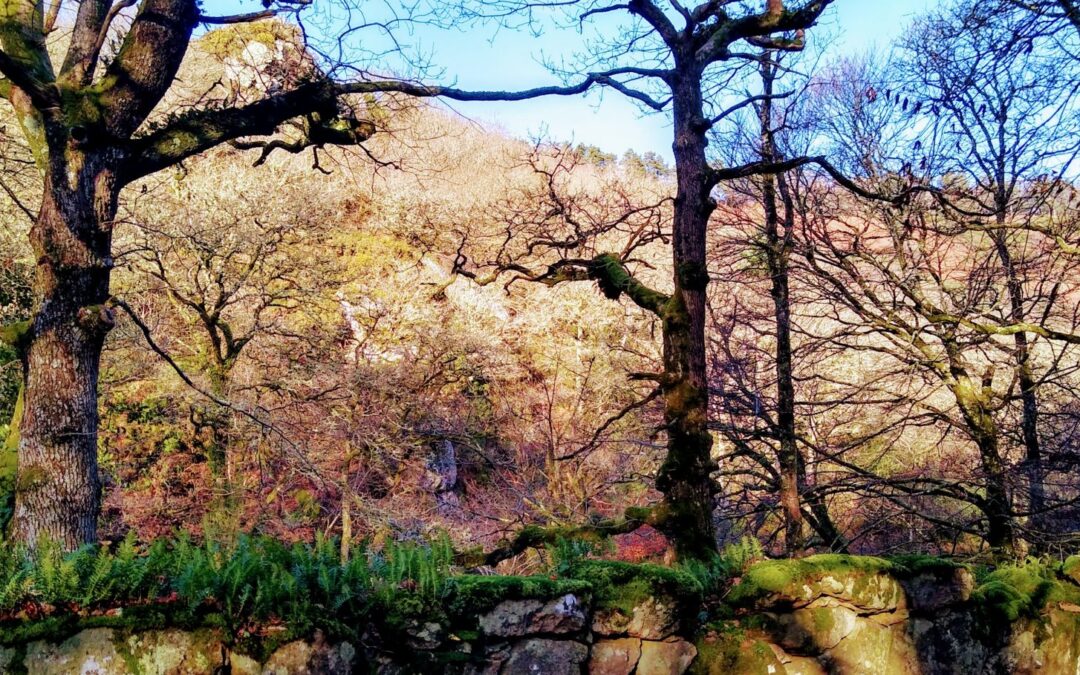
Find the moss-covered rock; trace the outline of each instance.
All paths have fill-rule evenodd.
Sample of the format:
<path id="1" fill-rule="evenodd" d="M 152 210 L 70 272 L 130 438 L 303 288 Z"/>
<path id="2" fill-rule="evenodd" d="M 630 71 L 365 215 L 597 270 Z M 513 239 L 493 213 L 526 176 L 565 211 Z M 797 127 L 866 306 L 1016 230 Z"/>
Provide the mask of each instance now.
<path id="1" fill-rule="evenodd" d="M 695 641 L 697 656 L 689 668 L 690 675 L 774 675 L 786 673 L 785 668 L 771 645 L 765 640 L 736 629 L 711 632 Z"/>
<path id="2" fill-rule="evenodd" d="M 592 590 L 592 586 L 589 582 L 577 579 L 555 579 L 539 576 L 482 576 L 467 575 L 450 578 L 447 583 L 447 593 L 444 606 L 448 614 L 453 617 L 476 616 L 493 608 L 504 600 L 521 600 L 530 599 L 547 600 L 572 594 L 584 599 L 588 598 Z"/>
<path id="3" fill-rule="evenodd" d="M 824 596 L 842 599 L 858 607 L 875 610 L 894 610 L 905 605 L 904 591 L 899 581 L 893 574 L 895 566 L 886 559 L 833 554 L 827 554 L 794 560 L 770 560 L 752 566 L 728 595 L 728 600 L 735 605 L 748 606 L 760 603 L 765 606 L 784 602 L 803 607 Z"/>
<path id="4" fill-rule="evenodd" d="M 593 630 L 603 636 L 627 635 L 633 637 L 657 640 L 670 636 L 682 626 L 695 620 L 703 591 L 700 582 L 693 576 L 681 570 L 646 564 L 640 565 L 613 562 L 585 561 L 574 566 L 569 574 L 582 579 L 588 579 L 593 588 L 594 615 Z"/>
<path id="5" fill-rule="evenodd" d="M 587 607 L 575 594 L 566 594 L 560 597 L 546 601 L 532 599 L 503 601 L 493 609 L 479 618 L 479 626 L 483 634 L 500 637 L 513 637 L 534 634 L 561 634 L 578 632 L 585 627 L 587 616 Z"/>
<path id="6" fill-rule="evenodd" d="M 222 636 L 220 632 L 206 629 L 193 631 L 169 630 L 135 632 L 127 635 L 116 634 L 113 640 L 117 651 L 126 663 L 128 672 L 144 674 L 159 673 L 188 673 L 211 672 L 222 663 Z"/>
<path id="7" fill-rule="evenodd" d="M 106 629 L 91 629 L 77 634 L 58 644 L 42 641 L 33 642 L 27 646 L 24 665 L 28 672 L 43 675 L 68 675 L 72 673 L 95 673 L 99 675 L 125 675 L 130 672 L 128 664 L 114 643 L 113 631 Z"/>

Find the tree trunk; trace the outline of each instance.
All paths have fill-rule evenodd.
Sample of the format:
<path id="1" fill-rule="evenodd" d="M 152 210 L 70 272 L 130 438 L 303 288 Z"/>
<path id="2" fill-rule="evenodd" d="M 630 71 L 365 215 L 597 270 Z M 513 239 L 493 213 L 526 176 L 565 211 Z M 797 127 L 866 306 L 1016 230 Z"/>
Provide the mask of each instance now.
<path id="1" fill-rule="evenodd" d="M 96 540 L 101 487 L 97 467 L 97 387 L 100 355 L 105 337 L 114 322 L 106 304 L 109 294 L 111 231 L 117 196 L 113 172 L 105 166 L 104 158 L 77 152 L 64 139 L 50 150 L 50 163 L 40 212 L 31 230 L 31 240 L 37 260 L 34 294 L 38 300 L 27 338 L 24 368 L 24 406 L 20 429 L 17 488 L 11 532 L 14 539 L 35 546 L 42 538 L 54 540 L 68 550 Z"/>
<path id="2" fill-rule="evenodd" d="M 1020 551 L 1016 535 L 1011 506 L 1007 488 L 1004 465 L 998 455 L 996 439 L 988 438 L 979 441 L 983 467 L 986 474 L 986 503 L 984 509 L 988 524 L 987 543 L 994 552 L 1007 557 L 1019 555 Z"/>
<path id="3" fill-rule="evenodd" d="M 788 555 L 797 555 L 806 547 L 805 525 L 801 507 L 800 488 L 806 482 L 797 444 L 795 421 L 795 398 L 791 336 L 791 319 L 788 265 L 791 227 L 786 227 L 784 238 L 780 234 L 780 214 L 778 206 L 777 181 L 783 179 L 767 173 L 762 178 L 762 202 L 764 209 L 766 244 L 766 260 L 771 281 L 770 294 L 773 302 L 776 340 L 777 410 L 776 434 L 779 442 L 780 498 L 785 524 L 784 530 L 785 546 Z M 776 67 L 770 53 L 766 52 L 762 57 L 761 70 L 764 99 L 759 109 L 762 161 L 773 163 L 779 160 L 772 125 L 773 115 L 772 96 Z M 790 221 L 790 208 L 785 204 L 786 220 Z"/>
<path id="4" fill-rule="evenodd" d="M 986 542 L 996 555 L 1009 557 L 1019 553 L 1012 507 L 1008 492 L 1006 471 L 998 446 L 998 428 L 989 411 L 974 397 L 967 393 L 973 390 L 973 383 L 965 377 L 954 388 L 954 394 L 971 435 L 977 446 L 984 475 L 985 498 L 981 507 L 987 521 Z"/>
<path id="5" fill-rule="evenodd" d="M 1043 461 L 1038 433 L 1038 414 L 1037 385 L 1030 364 L 1030 350 L 1027 334 L 1020 330 L 1014 336 L 1014 356 L 1022 407 L 1022 438 L 1025 451 L 1024 464 L 1028 481 L 1028 509 L 1031 514 L 1029 524 L 1037 538 L 1044 530 L 1042 523 L 1046 507 Z M 1010 304 L 1010 319 L 1016 323 L 1024 322 L 1024 292 L 1002 228 L 994 233 L 993 238 L 999 259 L 1005 272 Z M 1005 214 L 999 210 L 996 221 L 1000 227 L 1005 224 Z"/>
<path id="6" fill-rule="evenodd" d="M 674 292 L 663 312 L 665 424 L 668 436 L 667 456 L 657 475 L 657 487 L 664 495 L 664 511 L 661 528 L 674 540 L 679 557 L 704 559 L 716 553 L 717 546 L 712 512 L 715 489 L 710 475 L 716 466 L 711 456 L 713 440 L 707 427 L 709 398 L 707 386 L 705 342 L 706 290 L 709 279 L 706 262 L 706 235 L 709 218 L 716 205 L 710 197 L 712 183 L 706 157 L 705 125 L 702 110 L 700 72 L 684 73 L 673 83 L 675 138 L 673 146 L 677 179 L 677 195 L 675 200 L 673 244 Z"/>

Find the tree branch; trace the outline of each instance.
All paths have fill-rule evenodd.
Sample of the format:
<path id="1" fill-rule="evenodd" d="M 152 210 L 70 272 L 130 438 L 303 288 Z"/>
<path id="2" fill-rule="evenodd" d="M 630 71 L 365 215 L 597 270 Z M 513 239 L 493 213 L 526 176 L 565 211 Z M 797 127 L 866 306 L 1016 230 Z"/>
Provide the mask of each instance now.
<path id="1" fill-rule="evenodd" d="M 611 536 L 632 532 L 649 523 L 653 510 L 638 508 L 628 508 L 622 519 L 606 519 L 590 525 L 541 527 L 537 526 L 529 526 L 524 528 L 511 540 L 504 545 L 485 554 L 483 558 L 483 565 L 494 566 L 503 561 L 517 556 L 529 549 L 555 543 L 560 540 L 587 540 L 598 541 Z M 465 561 L 474 565 L 477 561 Z"/>
<path id="2" fill-rule="evenodd" d="M 314 113 L 331 120 L 336 114 L 336 100 L 341 96 L 366 93 L 399 93 L 419 97 L 442 97 L 460 101 L 516 101 L 552 95 L 565 96 L 580 94 L 609 77 L 607 73 L 594 73 L 575 85 L 541 87 L 518 91 L 474 91 L 395 80 L 337 83 L 324 80 L 311 82 L 290 91 L 268 97 L 245 106 L 220 109 L 203 109 L 186 114 L 160 130 L 133 140 L 129 147 L 129 153 L 134 159 L 120 178 L 126 183 L 151 174 L 218 145 L 247 136 L 265 136 L 273 134 L 279 125 L 291 119 Z"/>
<path id="3" fill-rule="evenodd" d="M 629 272 L 620 258 L 613 254 L 602 254 L 593 259 L 589 267 L 589 276 L 596 281 L 604 295 L 610 299 L 616 300 L 625 293 L 635 304 L 657 315 L 661 314 L 670 297 L 644 285 Z"/>

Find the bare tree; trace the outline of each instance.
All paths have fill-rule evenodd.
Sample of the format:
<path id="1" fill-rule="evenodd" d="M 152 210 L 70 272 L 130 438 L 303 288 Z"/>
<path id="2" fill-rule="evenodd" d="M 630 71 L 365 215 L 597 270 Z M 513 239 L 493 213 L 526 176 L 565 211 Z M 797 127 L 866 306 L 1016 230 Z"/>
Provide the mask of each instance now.
<path id="1" fill-rule="evenodd" d="M 765 161 L 730 168 L 711 165 L 708 150 L 709 132 L 751 101 L 730 102 L 728 84 L 735 69 L 756 61 L 756 56 L 739 51 L 740 44 L 794 51 L 803 47 L 803 31 L 813 25 L 831 1 L 813 0 L 789 8 L 780 0 L 769 0 L 764 11 L 753 11 L 738 2 L 705 2 L 692 7 L 649 0 L 634 0 L 624 4 L 591 1 L 566 3 L 575 25 L 599 16 L 620 15 L 626 20 L 620 31 L 591 46 L 589 57 L 572 72 L 603 72 L 600 82 L 654 111 L 668 111 L 672 117 L 676 180 L 672 237 L 673 291 L 669 294 L 656 291 L 636 278 L 616 255 L 602 256 L 578 271 L 595 279 L 610 298 L 625 296 L 662 319 L 664 351 L 663 371 L 652 376 L 664 395 L 668 455 L 657 474 L 656 485 L 666 498 L 652 520 L 676 542 L 681 556 L 705 558 L 716 551 L 713 511 L 715 486 L 710 476 L 717 467 L 712 455 L 713 439 L 708 429 L 709 398 L 706 367 L 706 292 L 709 281 L 706 253 L 708 223 L 716 203 L 711 192 L 721 181 L 778 169 Z M 511 0 L 470 3 L 474 16 L 528 17 L 545 4 Z"/>

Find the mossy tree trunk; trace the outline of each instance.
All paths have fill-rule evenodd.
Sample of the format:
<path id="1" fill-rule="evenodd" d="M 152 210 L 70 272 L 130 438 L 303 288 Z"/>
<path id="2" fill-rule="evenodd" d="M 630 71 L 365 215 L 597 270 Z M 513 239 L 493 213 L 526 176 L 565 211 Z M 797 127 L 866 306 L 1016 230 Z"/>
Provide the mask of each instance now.
<path id="1" fill-rule="evenodd" d="M 986 542 L 994 554 L 1003 557 L 1017 556 L 1022 554 L 1017 535 L 1013 509 L 1008 487 L 1008 477 L 1005 463 L 999 448 L 999 431 L 990 403 L 992 395 L 989 376 L 981 383 L 976 382 L 968 373 L 966 368 L 956 360 L 954 345 L 945 345 L 952 354 L 951 375 L 947 382 L 954 395 L 969 433 L 979 452 L 984 484 L 984 495 L 978 505 L 987 521 Z"/>
<path id="2" fill-rule="evenodd" d="M 1024 461 L 1025 472 L 1027 476 L 1029 523 L 1036 545 L 1045 533 L 1044 519 L 1046 508 L 1045 473 L 1041 445 L 1038 430 L 1039 408 L 1037 390 L 1038 384 L 1031 365 L 1031 352 L 1027 332 L 1019 331 L 1013 335 L 1014 348 L 1013 354 L 1021 403 L 1021 436 L 1025 452 Z M 1005 276 L 1009 302 L 1010 319 L 1018 325 L 1026 320 L 1024 307 L 1026 299 L 1022 283 L 1007 240 L 1005 207 L 1002 203 L 996 215 L 997 228 L 991 235 Z"/>
<path id="3" fill-rule="evenodd" d="M 714 184 L 706 156 L 707 139 L 702 102 L 701 67 L 688 55 L 676 55 L 677 75 L 672 78 L 675 159 L 677 190 L 674 209 L 673 246 L 674 291 L 662 314 L 664 376 L 661 385 L 664 397 L 664 420 L 668 438 L 667 455 L 657 475 L 657 487 L 664 495 L 664 530 L 674 538 L 679 556 L 701 558 L 714 553 L 717 547 L 713 517 L 715 485 L 710 474 L 718 467 L 712 458 L 713 438 L 708 428 L 709 394 L 707 381 L 705 335 L 708 274 L 706 259 L 706 242 L 709 219 L 716 206 L 710 194 Z"/>
<path id="4" fill-rule="evenodd" d="M 769 0 L 763 11 L 734 15 L 727 3 L 708 2 L 679 10 L 679 27 L 667 7 L 652 0 L 631 0 L 624 8 L 643 22 L 652 41 L 671 66 L 652 69 L 635 66 L 612 69 L 603 82 L 655 110 L 671 110 L 674 134 L 673 147 L 676 175 L 672 237 L 673 289 L 671 297 L 657 302 L 652 291 L 636 296 L 630 289 L 641 285 L 631 278 L 623 291 L 659 316 L 663 325 L 663 372 L 658 379 L 663 394 L 667 455 L 658 472 L 656 485 L 665 498 L 651 520 L 673 540 L 680 557 L 706 558 L 716 554 L 717 546 L 713 515 L 715 485 L 710 475 L 717 467 L 712 457 L 713 439 L 708 427 L 709 409 L 705 331 L 709 277 L 706 254 L 708 226 L 716 205 L 710 193 L 722 180 L 778 171 L 767 162 L 719 169 L 710 166 L 707 151 L 709 131 L 726 116 L 707 117 L 704 97 L 716 83 L 708 74 L 711 67 L 732 60 L 731 46 L 742 41 L 784 49 L 801 49 L 801 31 L 814 24 L 831 0 L 809 0 L 790 10 L 782 0 Z M 636 87 L 642 79 L 659 84 L 671 98 L 662 102 Z M 594 265 L 594 272 L 614 269 L 615 265 Z M 621 75 L 630 75 L 630 82 L 615 81 Z M 795 39 L 788 39 L 787 32 L 795 32 Z M 619 274 L 629 277 L 619 265 Z M 602 258 L 617 262 L 613 255 Z M 602 286 L 613 281 L 600 279 Z"/>
<path id="5" fill-rule="evenodd" d="M 33 290 L 38 299 L 24 359 L 24 410 L 21 422 L 16 496 L 11 532 L 15 539 L 33 543 L 45 536 L 71 549 L 96 538 L 96 523 L 101 491 L 97 465 L 97 389 L 99 362 L 104 339 L 114 320 L 107 305 L 111 266 L 111 227 L 116 208 L 115 164 L 107 151 L 87 152 L 69 147 L 70 135 L 64 128 L 49 130 L 49 167 L 41 211 L 31 230 L 31 242 L 38 262 Z"/>

